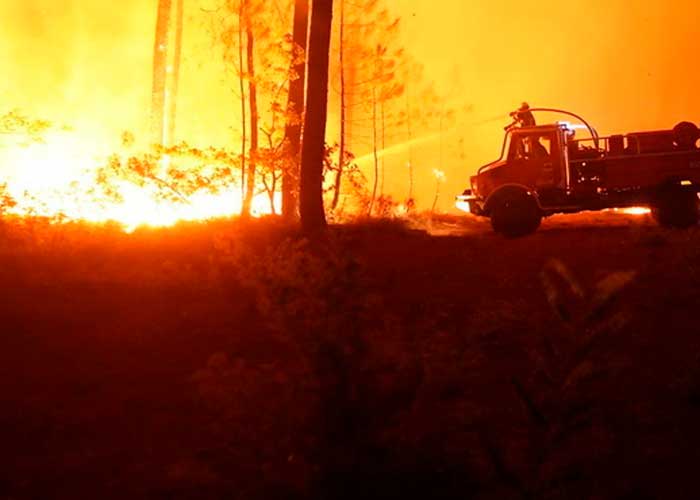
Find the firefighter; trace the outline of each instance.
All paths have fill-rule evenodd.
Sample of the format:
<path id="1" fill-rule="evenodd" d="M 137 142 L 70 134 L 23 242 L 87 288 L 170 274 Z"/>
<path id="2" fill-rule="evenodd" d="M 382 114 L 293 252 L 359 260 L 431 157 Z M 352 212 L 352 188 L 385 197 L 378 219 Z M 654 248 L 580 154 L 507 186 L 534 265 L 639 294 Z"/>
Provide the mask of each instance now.
<path id="1" fill-rule="evenodd" d="M 530 106 L 527 102 L 523 102 L 520 107 L 517 111 L 515 115 L 522 127 L 531 127 L 536 126 L 536 122 L 534 116 L 530 110 Z"/>
<path id="2" fill-rule="evenodd" d="M 514 111 L 510 113 L 510 117 L 513 118 L 513 122 L 509 125 L 504 128 L 507 132 L 518 126 L 523 127 L 529 127 L 536 126 L 536 122 L 533 115 L 527 102 L 523 102 L 518 110 Z"/>

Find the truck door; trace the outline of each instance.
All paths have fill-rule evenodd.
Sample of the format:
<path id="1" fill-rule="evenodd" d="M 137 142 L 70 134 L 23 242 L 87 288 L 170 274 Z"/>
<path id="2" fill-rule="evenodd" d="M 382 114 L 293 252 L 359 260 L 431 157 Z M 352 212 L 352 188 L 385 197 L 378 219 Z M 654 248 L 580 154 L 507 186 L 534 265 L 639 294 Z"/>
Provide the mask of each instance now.
<path id="1" fill-rule="evenodd" d="M 521 182 L 538 190 L 545 190 L 564 187 L 564 161 L 558 131 L 554 130 L 551 131 L 525 131 L 514 133 L 509 156 L 509 162 L 522 177 Z"/>

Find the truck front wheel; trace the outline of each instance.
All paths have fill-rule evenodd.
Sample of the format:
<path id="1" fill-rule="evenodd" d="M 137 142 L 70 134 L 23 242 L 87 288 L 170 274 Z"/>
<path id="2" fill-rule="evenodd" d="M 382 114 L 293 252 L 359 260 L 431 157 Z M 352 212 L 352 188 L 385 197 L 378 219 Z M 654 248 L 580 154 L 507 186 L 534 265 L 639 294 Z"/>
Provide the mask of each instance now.
<path id="1" fill-rule="evenodd" d="M 510 193 L 495 202 L 490 212 L 491 223 L 494 230 L 499 233 L 507 237 L 512 238 L 524 236 L 532 233 L 536 231 L 540 225 L 542 217 L 541 211 L 535 199 L 526 192 L 519 192 L 517 193 Z"/>
<path id="2" fill-rule="evenodd" d="M 680 189 L 673 189 L 671 190 L 666 190 L 660 194 L 652 207 L 652 214 L 655 220 L 661 225 L 665 227 L 678 228 L 687 228 L 698 224 L 700 217 L 697 194 L 693 191 Z"/>

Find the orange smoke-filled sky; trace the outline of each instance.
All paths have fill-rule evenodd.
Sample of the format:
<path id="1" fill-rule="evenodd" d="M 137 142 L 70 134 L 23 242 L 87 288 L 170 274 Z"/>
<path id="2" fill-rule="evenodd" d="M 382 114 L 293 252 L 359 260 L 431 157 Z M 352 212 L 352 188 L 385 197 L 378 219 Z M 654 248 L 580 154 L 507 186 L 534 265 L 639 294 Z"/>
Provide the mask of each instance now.
<path id="1" fill-rule="evenodd" d="M 441 163 L 439 159 L 439 140 L 426 141 L 413 149 L 419 200 L 428 205 L 435 190 L 432 168 L 441 168 L 448 175 L 439 206 L 450 208 L 454 194 L 463 188 L 469 175 L 497 154 L 506 118 L 501 118 L 525 99 L 533 105 L 565 107 L 585 115 L 603 134 L 638 129 L 669 128 L 680 120 L 700 121 L 700 70 L 697 60 L 697 3 L 690 0 L 663 2 L 656 0 L 591 0 L 584 2 L 496 0 L 389 0 L 390 8 L 402 18 L 404 43 L 453 106 L 472 105 L 473 111 L 459 116 L 456 129 L 443 135 Z M 34 115 L 56 119 L 88 129 L 98 141 L 125 130 L 142 128 L 148 115 L 152 47 L 156 0 L 123 0 L 112 5 L 100 0 L 0 0 L 0 110 L 20 108 Z M 180 114 L 182 135 L 194 142 L 226 143 L 236 135 L 236 102 L 211 41 L 200 7 L 204 1 L 186 1 L 187 17 Z M 406 195 L 405 151 L 387 157 L 387 185 L 398 198 Z"/>
<path id="2" fill-rule="evenodd" d="M 397 10 L 402 13 L 406 32 L 412 51 L 433 70 L 432 74 L 440 80 L 450 80 L 450 75 L 457 74 L 465 96 L 473 96 L 474 103 L 487 114 L 515 105 L 522 100 L 530 100 L 535 104 L 560 106 L 575 109 L 588 116 L 603 130 L 668 126 L 681 119 L 700 118 L 700 69 L 697 64 L 697 43 L 700 37 L 697 20 L 697 3 L 691 0 L 660 2 L 656 0 L 591 0 L 584 2 L 495 0 L 488 1 L 441 0 L 433 3 L 413 0 L 394 0 Z"/>

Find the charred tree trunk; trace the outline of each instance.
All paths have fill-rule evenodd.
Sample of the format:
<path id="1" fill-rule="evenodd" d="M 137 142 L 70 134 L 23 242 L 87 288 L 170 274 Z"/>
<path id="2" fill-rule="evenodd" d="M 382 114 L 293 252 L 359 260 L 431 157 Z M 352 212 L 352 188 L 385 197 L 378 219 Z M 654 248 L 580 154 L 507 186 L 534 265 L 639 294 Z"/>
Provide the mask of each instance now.
<path id="1" fill-rule="evenodd" d="M 243 205 L 242 214 L 246 216 L 250 215 L 252 202 L 255 195 L 256 161 L 258 146 L 258 119 L 257 88 L 255 66 L 255 41 L 253 32 L 249 23 L 246 29 L 246 37 L 247 67 L 249 83 L 250 134 L 250 153 L 248 161 L 248 170 L 246 182 L 246 190 Z"/>
<path id="2" fill-rule="evenodd" d="M 167 78 L 168 50 L 168 38 L 172 5 L 172 0 L 159 0 L 158 5 L 154 47 L 153 68 L 152 93 L 151 114 L 151 138 L 154 143 L 162 145 L 164 141 L 165 129 L 166 89 Z"/>
<path id="3" fill-rule="evenodd" d="M 292 166 L 293 171 L 284 170 L 282 184 L 282 209 L 284 217 L 289 220 L 296 217 L 299 205 L 297 194 L 298 188 L 301 145 L 301 137 L 304 109 L 304 94 L 306 75 L 306 65 L 304 60 L 292 68 L 298 77 L 290 82 L 288 101 L 288 115 L 285 134 L 289 147 L 289 153 L 293 158 Z M 306 52 L 307 48 L 309 5 L 309 0 L 295 0 L 294 13 L 293 40 L 295 44 Z"/>
<path id="4" fill-rule="evenodd" d="M 308 62 L 308 79 L 306 106 L 306 117 L 304 127 L 301 168 L 300 195 L 300 211 L 302 227 L 306 233 L 314 233 L 325 229 L 326 224 L 322 189 L 326 123 L 327 119 L 329 58 L 333 8 L 333 0 L 313 0 L 312 7 Z"/>
<path id="5" fill-rule="evenodd" d="M 179 87 L 182 47 L 182 38 L 184 18 L 184 0 L 177 0 L 176 5 L 176 17 L 174 31 L 174 47 L 172 65 L 172 70 L 169 74 L 167 89 L 167 135 L 165 141 L 166 145 L 175 142 L 177 111 L 177 103 Z"/>

